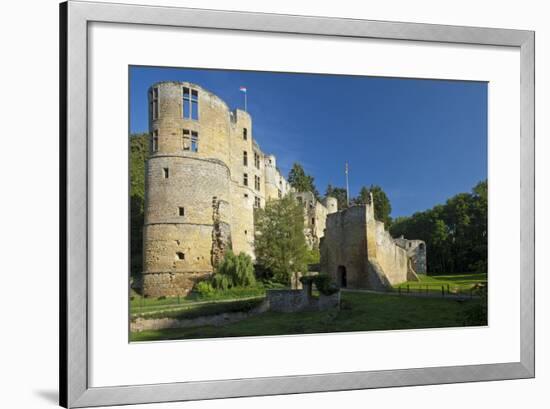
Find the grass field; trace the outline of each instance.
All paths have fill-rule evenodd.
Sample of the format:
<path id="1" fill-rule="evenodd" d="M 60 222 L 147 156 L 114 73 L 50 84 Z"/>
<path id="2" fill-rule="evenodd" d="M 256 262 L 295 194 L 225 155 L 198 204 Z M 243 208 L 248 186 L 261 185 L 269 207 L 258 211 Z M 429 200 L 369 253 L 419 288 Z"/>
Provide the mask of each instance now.
<path id="1" fill-rule="evenodd" d="M 221 301 L 251 299 L 265 296 L 266 289 L 262 286 L 248 288 L 234 288 L 221 292 L 216 292 L 207 296 L 203 296 L 193 293 L 185 297 L 178 297 L 144 298 L 134 292 L 131 294 L 130 305 L 130 312 L 132 316 L 138 315 L 153 314 L 160 311 L 179 310 L 187 309 L 200 303 L 207 303 Z"/>
<path id="2" fill-rule="evenodd" d="M 179 339 L 190 339 L 220 337 L 232 337 L 339 332 L 408 329 L 453 327 L 477 325 L 486 325 L 486 319 L 475 321 L 468 320 L 471 311 L 479 307 L 481 302 L 479 299 L 461 301 L 439 298 L 419 298 L 357 292 L 343 292 L 341 309 L 321 312 L 282 313 L 268 312 L 221 327 L 207 326 L 191 328 L 157 330 L 131 333 L 131 341 L 145 341 Z M 201 307 L 197 307 L 192 316 L 201 315 Z"/>
<path id="3" fill-rule="evenodd" d="M 468 294 L 470 290 L 478 283 L 487 284 L 487 274 L 466 274 L 446 275 L 430 276 L 419 274 L 418 276 L 420 281 L 410 281 L 394 286 L 394 289 L 406 290 L 407 288 L 411 291 L 416 291 L 441 292 L 443 287 L 446 292 Z"/>

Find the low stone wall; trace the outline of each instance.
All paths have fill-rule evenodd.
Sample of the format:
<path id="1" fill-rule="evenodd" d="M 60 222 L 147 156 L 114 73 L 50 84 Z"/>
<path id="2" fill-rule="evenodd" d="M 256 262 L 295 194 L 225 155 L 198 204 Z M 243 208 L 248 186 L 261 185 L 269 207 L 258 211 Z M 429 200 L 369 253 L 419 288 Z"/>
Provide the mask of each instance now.
<path id="1" fill-rule="evenodd" d="M 269 306 L 269 311 L 280 312 L 320 311 L 335 308 L 339 308 L 340 302 L 340 291 L 328 296 L 320 294 L 318 298 L 309 295 L 307 290 L 268 290 L 266 299 Z"/>

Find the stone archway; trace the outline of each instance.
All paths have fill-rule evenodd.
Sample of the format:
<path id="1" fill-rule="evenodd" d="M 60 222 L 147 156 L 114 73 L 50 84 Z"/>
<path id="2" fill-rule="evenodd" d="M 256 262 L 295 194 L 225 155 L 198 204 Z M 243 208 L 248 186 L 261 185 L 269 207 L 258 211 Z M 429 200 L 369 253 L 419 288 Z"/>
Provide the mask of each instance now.
<path id="1" fill-rule="evenodd" d="M 336 276 L 337 280 L 337 285 L 341 288 L 346 288 L 347 286 L 347 274 L 346 267 L 342 265 L 341 265 L 337 267 L 337 272 Z"/>

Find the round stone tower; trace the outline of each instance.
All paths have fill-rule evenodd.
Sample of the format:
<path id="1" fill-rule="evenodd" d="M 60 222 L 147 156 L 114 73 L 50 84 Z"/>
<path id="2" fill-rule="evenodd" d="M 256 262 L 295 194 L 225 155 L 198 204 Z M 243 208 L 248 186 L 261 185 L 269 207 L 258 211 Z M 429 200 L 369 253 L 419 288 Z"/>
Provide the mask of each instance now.
<path id="1" fill-rule="evenodd" d="M 231 210 L 230 131 L 231 117 L 229 109 L 221 99 L 198 86 L 187 82 L 162 82 L 152 85 L 148 92 L 149 106 L 150 156 L 146 168 L 146 194 L 145 199 L 143 291 L 146 296 L 174 296 L 187 294 L 198 280 L 212 273 L 213 267 L 231 245 Z"/>

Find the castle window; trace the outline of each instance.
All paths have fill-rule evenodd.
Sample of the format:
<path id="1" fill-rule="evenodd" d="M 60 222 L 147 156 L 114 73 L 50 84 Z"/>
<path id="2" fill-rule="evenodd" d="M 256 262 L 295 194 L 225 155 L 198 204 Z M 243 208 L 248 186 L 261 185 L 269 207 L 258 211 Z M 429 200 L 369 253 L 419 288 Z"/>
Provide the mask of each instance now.
<path id="1" fill-rule="evenodd" d="M 182 146 L 184 151 L 186 151 L 190 150 L 190 131 L 186 129 L 184 129 L 183 132 L 183 144 Z"/>
<path id="2" fill-rule="evenodd" d="M 191 151 L 194 152 L 198 152 L 198 132 L 192 131 L 191 134 Z"/>
<path id="3" fill-rule="evenodd" d="M 243 151 L 243 164 L 244 166 L 248 166 L 248 160 L 247 151 Z"/>
<path id="4" fill-rule="evenodd" d="M 282 193 L 280 189 L 278 189 L 278 197 L 281 198 L 282 198 Z"/>
<path id="5" fill-rule="evenodd" d="M 248 175 L 249 174 L 245 173 L 243 175 L 243 184 L 246 186 L 248 186 Z"/>
<path id="6" fill-rule="evenodd" d="M 158 87 L 154 87 L 156 88 L 153 88 L 150 94 L 150 99 L 151 115 L 153 120 L 154 120 L 158 119 L 159 115 L 159 91 Z"/>
<path id="7" fill-rule="evenodd" d="M 192 89 L 191 94 L 191 119 L 198 120 L 199 118 L 198 97 L 198 91 Z"/>
<path id="8" fill-rule="evenodd" d="M 154 130 L 153 132 L 152 143 L 152 150 L 153 152 L 157 152 L 158 150 L 158 130 Z"/>
<path id="9" fill-rule="evenodd" d="M 261 200 L 260 198 L 256 196 L 255 199 L 254 203 L 254 207 L 259 208 L 260 208 L 261 204 Z"/>
<path id="10" fill-rule="evenodd" d="M 245 193 L 244 196 L 244 198 L 248 199 L 247 198 L 249 197 L 247 193 Z"/>
<path id="11" fill-rule="evenodd" d="M 260 189 L 260 177 L 255 175 L 254 178 L 255 178 L 254 183 L 255 181 L 255 189 L 259 191 Z"/>
<path id="12" fill-rule="evenodd" d="M 311 220 L 311 224 L 314 225 L 315 225 L 315 218 L 312 218 Z"/>
<path id="13" fill-rule="evenodd" d="M 260 157 L 258 153 L 254 152 L 254 164 L 257 169 L 261 168 L 260 167 Z"/>
<path id="14" fill-rule="evenodd" d="M 247 135 L 248 137 L 247 132 L 247 128 L 243 128 L 243 140 L 247 140 Z"/>
<path id="15" fill-rule="evenodd" d="M 179 214 L 179 216 L 184 216 L 185 214 L 185 212 L 184 207 L 180 207 L 178 208 Z"/>
<path id="16" fill-rule="evenodd" d="M 244 230 L 244 234 L 247 235 L 247 230 Z"/>
<path id="17" fill-rule="evenodd" d="M 185 260 L 185 254 L 182 252 L 177 252 L 176 254 L 176 258 L 179 260 Z"/>
<path id="18" fill-rule="evenodd" d="M 198 101 L 198 91 L 191 89 L 187 87 L 183 87 L 183 118 L 187 119 L 199 120 Z"/>
<path id="19" fill-rule="evenodd" d="M 164 178 L 169 178 L 169 168 L 163 168 L 163 172 Z"/>

